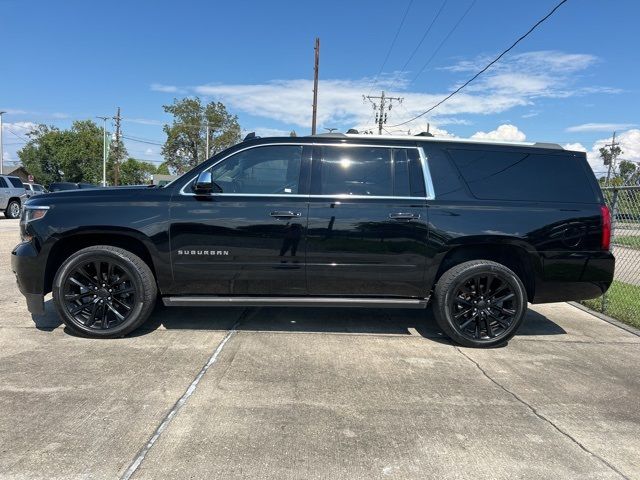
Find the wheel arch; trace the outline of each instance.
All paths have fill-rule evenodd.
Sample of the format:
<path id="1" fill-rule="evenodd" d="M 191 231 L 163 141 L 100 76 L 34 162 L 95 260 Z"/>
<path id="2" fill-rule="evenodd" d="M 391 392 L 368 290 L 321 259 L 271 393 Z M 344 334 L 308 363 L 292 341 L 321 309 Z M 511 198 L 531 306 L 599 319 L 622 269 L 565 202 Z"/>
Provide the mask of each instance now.
<path id="1" fill-rule="evenodd" d="M 130 252 L 138 256 L 148 265 L 157 281 L 156 269 L 149 248 L 139 236 L 131 232 L 115 231 L 109 231 L 103 232 L 94 231 L 71 234 L 56 241 L 49 252 L 45 269 L 44 282 L 44 291 L 47 292 L 51 291 L 53 280 L 59 268 L 65 260 L 76 252 L 87 247 L 97 245 L 107 245 L 121 248 Z"/>
<path id="2" fill-rule="evenodd" d="M 526 247 L 513 243 L 476 243 L 456 246 L 447 252 L 440 263 L 434 279 L 434 286 L 445 271 L 455 266 L 467 261 L 476 260 L 490 260 L 501 264 L 512 270 L 520 279 L 524 285 L 529 300 L 533 299 L 535 294 L 536 272 L 536 268 L 532 253 Z"/>

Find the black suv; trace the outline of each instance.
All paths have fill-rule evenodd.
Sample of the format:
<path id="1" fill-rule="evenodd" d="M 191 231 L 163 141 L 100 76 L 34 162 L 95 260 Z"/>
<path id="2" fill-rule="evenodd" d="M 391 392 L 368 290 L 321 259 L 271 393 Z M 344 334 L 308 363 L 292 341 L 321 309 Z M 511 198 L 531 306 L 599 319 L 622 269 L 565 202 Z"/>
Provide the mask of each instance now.
<path id="1" fill-rule="evenodd" d="M 43 312 L 43 295 L 51 291 L 59 314 L 70 330 L 93 337 L 119 337 L 139 327 L 153 310 L 158 293 L 167 306 L 331 306 L 425 308 L 431 300 L 438 324 L 454 341 L 467 346 L 490 346 L 507 341 L 523 322 L 528 302 L 537 303 L 594 298 L 606 291 L 613 279 L 614 259 L 609 250 L 610 215 L 584 153 L 567 151 L 554 144 L 507 144 L 415 137 L 382 137 L 336 134 L 306 137 L 250 139 L 220 153 L 163 188 L 73 190 L 37 196 L 27 202 L 21 221 L 22 242 L 12 251 L 12 266 L 31 313 Z"/>

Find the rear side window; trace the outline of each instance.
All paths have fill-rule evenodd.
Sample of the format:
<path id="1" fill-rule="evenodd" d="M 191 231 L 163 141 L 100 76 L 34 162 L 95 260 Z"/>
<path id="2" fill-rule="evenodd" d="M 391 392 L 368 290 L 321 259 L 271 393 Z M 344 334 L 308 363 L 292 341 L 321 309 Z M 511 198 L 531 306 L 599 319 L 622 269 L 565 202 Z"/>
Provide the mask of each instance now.
<path id="1" fill-rule="evenodd" d="M 482 199 L 551 202 L 570 202 L 589 203 L 597 200 L 581 158 L 565 154 L 530 153 L 525 151 L 503 151 L 450 149 L 449 152 L 471 192 L 477 198 Z"/>
<path id="2" fill-rule="evenodd" d="M 8 188 L 8 186 L 4 178 L 0 177 L 0 188 Z"/>
<path id="3" fill-rule="evenodd" d="M 15 188 L 24 188 L 24 184 L 23 183 L 18 177 L 7 177 L 11 183 Z"/>
<path id="4" fill-rule="evenodd" d="M 327 146 L 320 149 L 321 153 L 313 168 L 312 194 L 403 197 L 425 197 L 425 188 L 419 155 L 416 149 L 394 149 L 382 147 L 339 147 Z"/>

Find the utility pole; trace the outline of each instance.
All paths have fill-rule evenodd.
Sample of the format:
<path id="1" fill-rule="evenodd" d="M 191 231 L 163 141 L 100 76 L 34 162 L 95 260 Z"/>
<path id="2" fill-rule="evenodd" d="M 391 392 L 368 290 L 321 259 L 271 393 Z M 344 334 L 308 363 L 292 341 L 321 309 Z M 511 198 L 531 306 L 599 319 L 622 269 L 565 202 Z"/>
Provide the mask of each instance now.
<path id="1" fill-rule="evenodd" d="M 605 185 L 607 186 L 609 185 L 610 177 L 613 168 L 615 169 L 615 162 L 616 158 L 615 149 L 620 144 L 615 141 L 616 133 L 614 130 L 611 144 L 604 145 L 606 147 L 610 147 L 611 158 L 608 166 L 608 170 Z"/>
<path id="2" fill-rule="evenodd" d="M 116 133 L 115 131 L 116 150 L 115 148 L 116 153 L 114 156 L 114 185 L 117 186 L 119 185 L 119 166 L 120 156 L 122 152 L 120 146 L 120 124 L 121 120 L 120 111 L 120 107 L 117 107 L 117 113 L 115 117 L 113 117 L 115 121 L 115 125 Z"/>
<path id="3" fill-rule="evenodd" d="M 312 128 L 311 134 L 314 135 L 316 134 L 317 116 L 317 109 L 318 87 L 319 61 L 320 43 L 320 39 L 316 36 L 314 51 L 315 51 L 314 74 L 313 102 L 312 111 Z"/>
<path id="4" fill-rule="evenodd" d="M 369 100 L 372 104 L 375 111 L 376 111 L 375 120 L 378 125 L 378 135 L 382 135 L 383 126 L 387 121 L 387 115 L 386 110 L 390 111 L 394 101 L 402 104 L 403 98 L 399 97 L 390 97 L 386 96 L 384 91 L 382 91 L 380 96 L 363 96 L 363 101 Z M 379 106 L 376 100 L 380 101 Z"/>
<path id="5" fill-rule="evenodd" d="M 3 132 L 2 115 L 7 112 L 3 111 L 0 111 L 0 174 L 3 174 L 4 159 L 3 158 L 3 138 L 2 136 Z"/>
<path id="6" fill-rule="evenodd" d="M 206 125 L 206 143 L 205 162 L 209 157 L 209 150 L 210 152 L 209 146 L 209 142 L 210 126 L 207 120 Z"/>
<path id="7" fill-rule="evenodd" d="M 107 153 L 107 139 L 106 126 L 106 122 L 109 117 L 105 116 L 97 116 L 95 117 L 103 120 L 103 167 L 102 186 L 106 188 L 106 175 Z"/>

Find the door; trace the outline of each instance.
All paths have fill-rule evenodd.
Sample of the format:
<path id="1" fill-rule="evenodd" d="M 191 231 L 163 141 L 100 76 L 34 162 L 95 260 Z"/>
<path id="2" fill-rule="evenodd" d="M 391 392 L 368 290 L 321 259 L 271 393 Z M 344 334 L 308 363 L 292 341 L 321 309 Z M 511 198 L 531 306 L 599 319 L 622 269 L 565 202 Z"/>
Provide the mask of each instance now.
<path id="1" fill-rule="evenodd" d="M 8 189 L 9 187 L 4 177 L 0 177 L 0 209 L 4 210 L 5 209 L 6 209 L 9 197 L 8 194 Z"/>
<path id="2" fill-rule="evenodd" d="M 308 209 L 308 175 L 311 158 L 311 147 L 288 144 L 250 147 L 220 161 L 210 168 L 218 193 L 202 196 L 193 194 L 190 183 L 172 198 L 170 235 L 171 241 L 171 257 L 174 279 L 172 294 L 246 295 L 303 295 L 307 293 L 304 256 Z"/>
<path id="3" fill-rule="evenodd" d="M 339 145 L 314 148 L 307 241 L 307 272 L 310 295 L 332 295 L 426 297 L 428 293 L 423 285 L 427 254 L 428 229 L 427 224 L 426 191 L 420 154 L 417 148 L 370 147 Z"/>

